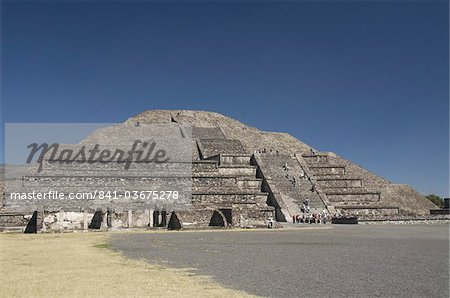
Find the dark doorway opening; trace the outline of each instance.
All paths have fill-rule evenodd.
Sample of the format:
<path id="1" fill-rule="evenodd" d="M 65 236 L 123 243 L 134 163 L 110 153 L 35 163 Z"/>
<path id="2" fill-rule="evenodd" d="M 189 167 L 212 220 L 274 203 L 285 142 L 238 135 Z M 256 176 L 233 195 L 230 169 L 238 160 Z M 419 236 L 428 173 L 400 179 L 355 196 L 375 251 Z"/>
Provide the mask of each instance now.
<path id="1" fill-rule="evenodd" d="M 182 227 L 181 223 L 178 217 L 174 211 L 171 214 L 168 225 L 168 230 L 180 230 Z"/>
<path id="2" fill-rule="evenodd" d="M 224 215 L 228 226 L 232 226 L 232 209 L 228 208 L 224 209 L 224 208 L 219 209 L 219 211 Z"/>
<path id="3" fill-rule="evenodd" d="M 37 233 L 37 218 L 38 216 L 37 211 L 35 211 L 32 216 L 28 223 L 27 224 L 26 228 L 24 232 L 25 233 Z"/>
<path id="4" fill-rule="evenodd" d="M 103 214 L 101 210 L 99 210 L 95 212 L 90 223 L 88 227 L 90 229 L 100 229 L 103 219 Z"/>
<path id="5" fill-rule="evenodd" d="M 218 211 L 214 210 L 213 214 L 210 220 L 209 226 L 219 226 L 223 227 L 225 226 L 225 222 L 223 217 Z"/>
<path id="6" fill-rule="evenodd" d="M 160 211 L 156 210 L 153 213 L 153 227 L 166 227 L 167 225 L 167 212 L 164 210 Z"/>
<path id="7" fill-rule="evenodd" d="M 109 208 L 107 210 L 107 227 L 110 228 L 112 227 L 112 225 L 114 214 L 114 210 Z"/>

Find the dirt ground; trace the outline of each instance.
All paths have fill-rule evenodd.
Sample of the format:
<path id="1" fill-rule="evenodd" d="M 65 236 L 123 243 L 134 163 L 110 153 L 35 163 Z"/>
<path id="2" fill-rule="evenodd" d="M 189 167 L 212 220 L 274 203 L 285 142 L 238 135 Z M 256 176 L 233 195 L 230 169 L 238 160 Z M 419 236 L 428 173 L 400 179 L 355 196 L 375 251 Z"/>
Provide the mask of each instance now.
<path id="1" fill-rule="evenodd" d="M 165 296 L 169 295 L 188 297 L 210 296 L 219 297 L 236 297 L 249 296 L 244 293 L 224 288 L 207 276 L 197 275 L 185 269 L 181 270 L 166 268 L 159 265 L 151 265 L 140 260 L 129 260 L 123 257 L 119 252 L 109 249 L 107 242 L 108 235 L 104 233 L 69 233 L 65 234 L 0 234 L 0 297 L 55 297 L 106 296 L 110 297 Z"/>

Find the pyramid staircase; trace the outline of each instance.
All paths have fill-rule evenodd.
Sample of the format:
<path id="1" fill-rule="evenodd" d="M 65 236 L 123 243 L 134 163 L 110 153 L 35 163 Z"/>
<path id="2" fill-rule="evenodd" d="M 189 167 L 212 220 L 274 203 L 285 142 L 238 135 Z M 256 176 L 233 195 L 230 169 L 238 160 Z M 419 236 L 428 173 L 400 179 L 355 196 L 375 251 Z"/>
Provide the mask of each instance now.
<path id="1" fill-rule="evenodd" d="M 254 154 L 255 163 L 259 166 L 260 175 L 264 178 L 264 185 L 269 193 L 269 196 L 272 200 L 272 204 L 278 209 L 277 220 L 282 221 L 292 221 L 292 216 L 301 214 L 301 208 L 304 203 L 306 198 L 308 198 L 311 213 L 323 211 L 325 206 L 313 183 L 309 180 L 307 176 L 301 173 L 305 173 L 302 167 L 294 155 L 282 154 L 262 154 Z"/>

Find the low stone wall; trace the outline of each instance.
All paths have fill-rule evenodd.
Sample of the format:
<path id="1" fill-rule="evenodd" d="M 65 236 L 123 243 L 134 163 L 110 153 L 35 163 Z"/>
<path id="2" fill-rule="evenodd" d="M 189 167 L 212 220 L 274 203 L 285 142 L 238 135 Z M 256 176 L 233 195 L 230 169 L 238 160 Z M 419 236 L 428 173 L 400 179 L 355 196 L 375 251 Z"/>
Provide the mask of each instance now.
<path id="1" fill-rule="evenodd" d="M 398 208 L 375 207 L 366 207 L 368 208 L 363 207 L 357 208 L 353 207 L 349 207 L 343 208 L 339 206 L 335 206 L 336 210 L 341 214 L 344 216 L 357 216 L 361 218 L 370 217 L 370 218 L 385 217 L 387 216 L 392 217 L 399 215 L 399 211 Z"/>
<path id="2" fill-rule="evenodd" d="M 450 215 L 450 209 L 431 209 L 430 212 L 431 215 Z"/>
<path id="3" fill-rule="evenodd" d="M 389 218 L 367 219 L 362 218 L 359 221 L 360 224 L 390 224 L 401 225 L 424 224 L 450 224 L 450 215 L 436 215 L 434 216 L 416 216 L 412 217 L 404 216 L 392 216 Z"/>
<path id="4" fill-rule="evenodd" d="M 24 213 L 19 213 L 1 212 L 0 215 L 0 231 L 10 231 L 8 230 L 24 231 L 28 223 L 32 216 L 32 214 Z"/>

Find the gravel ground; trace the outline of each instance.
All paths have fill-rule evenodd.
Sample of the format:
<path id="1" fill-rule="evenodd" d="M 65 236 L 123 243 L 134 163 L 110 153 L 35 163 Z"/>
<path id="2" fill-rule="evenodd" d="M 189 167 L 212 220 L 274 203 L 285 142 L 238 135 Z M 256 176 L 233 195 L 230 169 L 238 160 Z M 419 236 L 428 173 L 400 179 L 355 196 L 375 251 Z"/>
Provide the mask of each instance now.
<path id="1" fill-rule="evenodd" d="M 278 230 L 226 231 L 205 231 L 128 234 L 112 234 L 111 239 L 112 247 L 120 250 L 130 258 L 144 259 L 150 262 L 178 268 L 195 268 L 196 273 L 211 276 L 222 285 L 262 296 L 281 297 L 316 296 L 327 297 L 345 296 L 360 297 L 449 297 L 449 225 L 414 225 L 406 226 L 384 225 L 337 225 L 317 227 L 304 226 L 300 228 Z"/>

